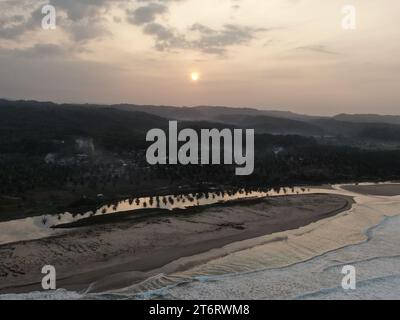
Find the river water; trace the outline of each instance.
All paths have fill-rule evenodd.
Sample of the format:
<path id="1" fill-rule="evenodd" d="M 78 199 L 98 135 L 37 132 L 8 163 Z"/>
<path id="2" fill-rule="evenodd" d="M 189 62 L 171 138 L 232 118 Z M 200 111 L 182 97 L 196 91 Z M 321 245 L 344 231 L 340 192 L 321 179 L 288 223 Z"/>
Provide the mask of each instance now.
<path id="1" fill-rule="evenodd" d="M 173 195 L 157 197 L 147 197 L 127 199 L 104 205 L 87 212 L 82 212 L 78 214 L 69 212 L 64 212 L 54 215 L 45 215 L 3 222 L 0 222 L 0 245 L 14 242 L 39 239 L 55 235 L 66 231 L 53 228 L 60 225 L 74 223 L 84 219 L 94 217 L 110 215 L 132 211 L 132 212 L 144 209 L 164 209 L 168 210 L 179 209 L 184 209 L 192 207 L 209 205 L 217 203 L 250 198 L 259 198 L 269 196 L 277 196 L 285 194 L 289 195 L 298 194 L 311 193 L 311 189 L 300 187 L 293 188 L 281 188 L 279 192 L 272 190 L 265 192 L 240 190 L 236 192 L 213 192 L 197 194 Z"/>

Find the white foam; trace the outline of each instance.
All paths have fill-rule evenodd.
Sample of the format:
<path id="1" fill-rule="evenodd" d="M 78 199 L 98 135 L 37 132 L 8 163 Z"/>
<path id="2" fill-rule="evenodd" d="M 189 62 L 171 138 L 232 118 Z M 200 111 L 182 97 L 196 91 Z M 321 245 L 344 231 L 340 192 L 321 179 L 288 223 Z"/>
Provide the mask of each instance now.
<path id="1" fill-rule="evenodd" d="M 57 289 L 59 290 L 50 291 L 38 292 L 40 291 L 21 294 L 8 294 L 0 295 L 0 300 L 77 300 L 82 299 L 85 295 L 79 293 L 62 289 Z"/>
<path id="2" fill-rule="evenodd" d="M 268 269 L 254 272 L 221 276 L 217 276 L 199 281 L 195 281 L 172 288 L 164 298 L 179 299 L 400 299 L 400 235 L 398 231 L 400 227 L 400 217 L 387 218 L 382 224 L 370 231 L 369 237 L 365 242 L 336 250 L 304 262 L 282 268 Z M 341 286 L 342 276 L 341 271 L 342 267 L 349 264 L 356 266 L 358 289 L 354 291 L 344 291 Z"/>

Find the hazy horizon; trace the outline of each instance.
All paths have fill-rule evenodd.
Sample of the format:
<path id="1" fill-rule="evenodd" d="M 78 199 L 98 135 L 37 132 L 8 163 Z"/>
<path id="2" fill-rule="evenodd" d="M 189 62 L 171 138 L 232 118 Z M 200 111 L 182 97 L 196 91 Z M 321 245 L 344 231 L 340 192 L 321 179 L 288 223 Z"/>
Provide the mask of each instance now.
<path id="1" fill-rule="evenodd" d="M 14 100 L 22 99 L 63 103 L 128 104 L 178 106 L 220 106 L 253 108 L 325 116 L 343 113 L 366 114 L 399 115 L 400 93 L 397 88 L 400 81 L 400 63 L 397 58 L 400 54 L 399 31 L 396 24 L 400 3 L 394 0 L 371 2 L 354 0 L 350 3 L 334 0 L 328 3 L 315 0 L 291 0 L 262 2 L 254 0 L 153 0 L 47 1 L 19 0 L 0 2 L 0 67 L 3 75 L 0 79 L 0 96 Z M 57 29 L 44 31 L 41 27 L 43 4 L 51 3 L 57 9 Z M 342 29 L 342 9 L 348 3 L 356 8 L 356 30 Z"/>
<path id="2" fill-rule="evenodd" d="M 41 103 L 53 103 L 57 105 L 97 105 L 106 107 L 116 105 L 125 105 L 140 106 L 180 108 L 198 108 L 207 107 L 218 108 L 241 109 L 252 109 L 262 111 L 277 112 L 290 113 L 309 116 L 322 117 L 329 117 L 336 116 L 341 114 L 354 115 L 361 115 L 366 116 L 370 115 L 385 116 L 400 116 L 400 114 L 389 114 L 376 112 L 370 113 L 357 113 L 345 112 L 337 113 L 333 112 L 329 114 L 324 115 L 315 113 L 296 112 L 289 109 L 280 109 L 272 107 L 267 107 L 257 106 L 253 107 L 245 106 L 238 106 L 216 105 L 174 105 L 152 104 L 140 104 L 133 102 L 106 103 L 96 102 L 67 102 L 51 100 L 40 100 L 32 99 L 14 98 L 0 97 L 0 100 L 13 101 L 17 102 L 20 101 L 24 101 L 28 102 L 31 101 Z"/>

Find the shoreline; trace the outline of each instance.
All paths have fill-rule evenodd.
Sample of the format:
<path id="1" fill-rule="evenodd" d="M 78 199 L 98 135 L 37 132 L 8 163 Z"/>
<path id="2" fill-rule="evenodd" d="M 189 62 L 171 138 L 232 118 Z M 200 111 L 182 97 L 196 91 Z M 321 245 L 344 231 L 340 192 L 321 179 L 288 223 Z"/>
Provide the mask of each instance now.
<path id="1" fill-rule="evenodd" d="M 95 210 L 102 207 L 130 199 L 149 198 L 164 197 L 194 194 L 199 193 L 225 192 L 235 190 L 244 189 L 237 186 L 227 185 L 221 185 L 212 184 L 208 185 L 192 186 L 187 185 L 183 186 L 177 186 L 169 188 L 165 187 L 157 188 L 151 188 L 139 190 L 132 190 L 128 193 L 124 193 L 99 197 L 95 195 L 89 196 L 82 194 L 66 201 L 66 199 L 63 200 L 64 204 L 50 210 L 43 208 L 40 209 L 36 208 L 32 211 L 28 209 L 28 213 L 21 214 L 21 208 L 18 208 L 17 213 L 14 211 L 0 213 L 0 223 L 27 218 L 32 218 L 45 215 L 55 215 L 66 212 L 77 214 Z M 258 189 L 273 189 L 273 186 L 260 188 L 262 187 L 253 186 L 248 189 L 254 191 Z M 0 194 L 0 199 L 10 198 L 14 198 L 14 200 L 20 200 L 20 197 L 15 197 L 1 196 Z M 329 188 L 330 184 L 323 184 L 320 188 Z M 309 188 L 312 186 L 304 185 L 296 185 L 296 187 L 305 187 Z M 290 188 L 286 186 L 282 186 L 282 187 Z"/>
<path id="2" fill-rule="evenodd" d="M 400 185 L 398 184 L 390 183 L 386 183 L 384 184 L 367 184 L 347 185 L 343 186 L 343 189 L 348 191 L 365 195 L 374 196 L 396 196 L 400 194 Z"/>
<path id="3" fill-rule="evenodd" d="M 353 198 L 340 195 L 324 194 L 308 194 L 310 195 L 284 196 L 254 201 L 253 203 L 233 203 L 223 206 L 212 206 L 189 213 L 175 214 L 152 217 L 144 221 L 123 221 L 94 225 L 73 230 L 66 234 L 50 238 L 9 244 L 0 247 L 0 293 L 24 293 L 34 291 L 40 291 L 41 267 L 47 263 L 56 266 L 58 276 L 57 287 L 75 291 L 85 291 L 92 283 L 97 282 L 91 289 L 95 292 L 116 289 L 139 282 L 159 272 L 180 259 L 203 254 L 211 250 L 221 248 L 230 244 L 288 230 L 296 229 L 338 214 L 351 208 L 354 202 Z M 176 265 L 174 270 L 166 270 L 171 273 L 189 265 Z M 79 273 L 71 272 L 71 268 L 80 269 Z"/>

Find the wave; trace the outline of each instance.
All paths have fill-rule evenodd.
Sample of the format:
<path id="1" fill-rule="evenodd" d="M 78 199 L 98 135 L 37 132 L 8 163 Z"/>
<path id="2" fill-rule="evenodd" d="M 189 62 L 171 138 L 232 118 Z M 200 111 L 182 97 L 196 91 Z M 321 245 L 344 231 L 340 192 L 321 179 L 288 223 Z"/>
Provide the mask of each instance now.
<path id="1" fill-rule="evenodd" d="M 173 299 L 187 298 L 192 299 L 380 299 L 400 299 L 400 249 L 398 245 L 400 241 L 400 236 L 398 232 L 400 225 L 400 216 L 385 219 L 379 226 L 370 229 L 370 239 L 357 245 L 353 245 L 338 249 L 307 261 L 280 268 L 266 269 L 249 273 L 240 273 L 219 277 L 215 277 L 210 281 L 193 281 L 182 286 L 170 290 L 164 298 Z M 344 291 L 341 286 L 342 275 L 341 270 L 343 265 L 355 265 L 357 272 L 357 291 Z"/>
<path id="2" fill-rule="evenodd" d="M 307 293 L 297 297 L 298 300 L 337 300 L 341 299 L 352 300 L 358 299 L 369 300 L 383 299 L 388 300 L 400 300 L 400 275 L 390 275 L 392 276 L 387 276 L 369 279 L 357 282 L 357 289 L 353 291 L 345 291 L 340 287 L 322 289 L 312 293 Z"/>
<path id="3" fill-rule="evenodd" d="M 6 294 L 0 295 L 0 300 L 78 300 L 82 299 L 86 296 L 77 292 L 70 291 L 63 289 L 58 289 L 54 291 L 41 292 L 37 291 L 38 292 L 34 292 L 19 294 Z"/>

